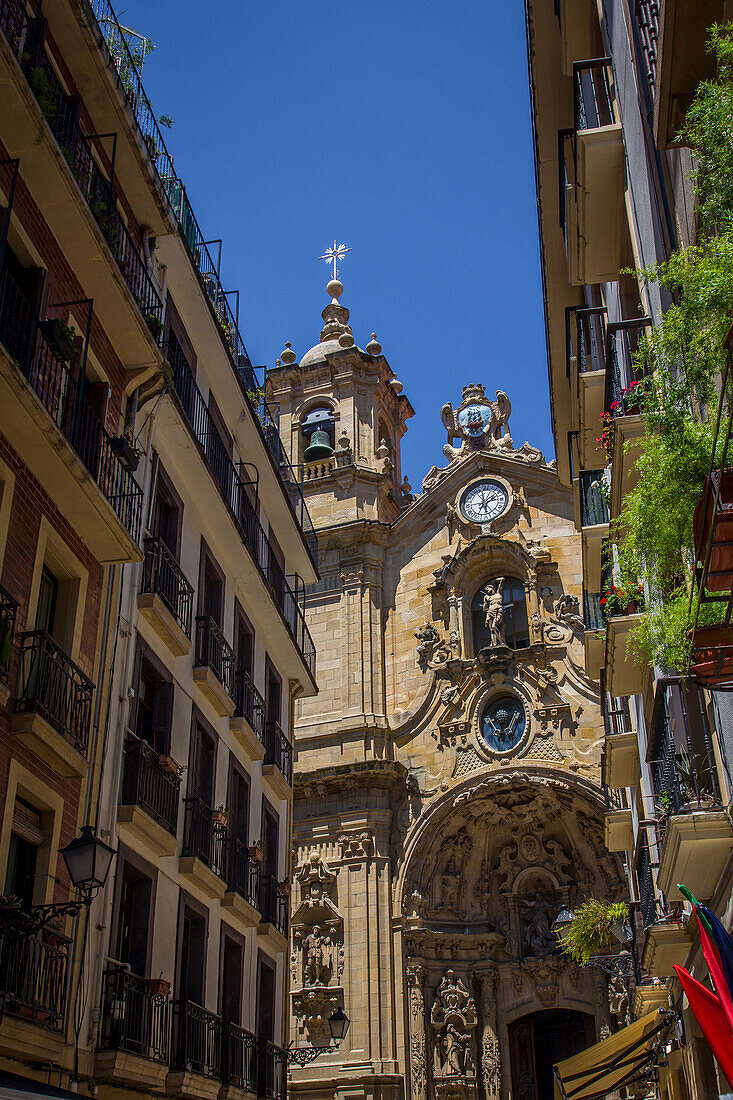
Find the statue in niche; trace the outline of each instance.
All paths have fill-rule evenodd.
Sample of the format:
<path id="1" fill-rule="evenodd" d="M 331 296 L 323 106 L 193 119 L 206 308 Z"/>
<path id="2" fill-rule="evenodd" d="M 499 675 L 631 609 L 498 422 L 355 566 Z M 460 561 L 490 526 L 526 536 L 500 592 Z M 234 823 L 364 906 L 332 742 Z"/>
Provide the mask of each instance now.
<path id="1" fill-rule="evenodd" d="M 463 881 L 463 871 L 472 847 L 472 841 L 464 827 L 451 839 L 448 857 L 444 865 L 440 880 L 440 889 L 439 908 L 461 915 L 461 897 Z"/>
<path id="2" fill-rule="evenodd" d="M 525 942 L 528 949 L 528 954 L 535 957 L 543 957 L 554 953 L 557 948 L 557 940 L 551 928 L 551 920 L 550 916 L 551 908 L 550 904 L 540 891 L 536 891 L 533 901 L 524 902 L 524 906 L 528 911 L 528 918 L 525 930 Z"/>
<path id="3" fill-rule="evenodd" d="M 485 624 L 490 632 L 490 647 L 496 647 L 505 646 L 503 590 L 504 577 L 498 579 L 493 583 L 487 584 L 484 590 L 484 595 L 482 607 L 485 614 Z"/>
<path id="4" fill-rule="evenodd" d="M 303 982 L 304 986 L 321 985 L 328 985 L 331 967 L 330 954 L 330 939 L 328 935 L 322 933 L 319 925 L 314 925 L 310 933 L 303 939 L 304 973 Z"/>
<path id="5" fill-rule="evenodd" d="M 452 969 L 447 969 L 436 992 L 435 1000 L 432 1007 L 430 1021 L 436 1032 L 436 1073 L 438 1077 L 466 1076 L 475 1073 L 471 1045 L 471 1034 L 476 1025 L 475 1003 L 466 986 Z"/>
<path id="6" fill-rule="evenodd" d="M 444 1076 L 459 1075 L 464 1075 L 467 1071 L 468 1044 L 470 1039 L 470 1032 L 462 1031 L 450 1022 L 446 1027 L 441 1038 L 441 1042 L 443 1059 L 442 1072 Z"/>

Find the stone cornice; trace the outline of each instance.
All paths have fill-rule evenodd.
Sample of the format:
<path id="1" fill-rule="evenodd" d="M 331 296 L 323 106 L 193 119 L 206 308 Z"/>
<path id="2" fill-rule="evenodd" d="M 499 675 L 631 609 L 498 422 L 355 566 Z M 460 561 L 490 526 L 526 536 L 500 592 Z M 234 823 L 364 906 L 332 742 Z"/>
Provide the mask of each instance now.
<path id="1" fill-rule="evenodd" d="M 293 780 L 294 797 L 307 797 L 306 788 L 318 786 L 322 793 L 336 793 L 357 788 L 377 788 L 391 790 L 395 788 L 406 789 L 408 770 L 400 761 L 372 760 L 327 767 L 303 773 L 295 772 Z"/>

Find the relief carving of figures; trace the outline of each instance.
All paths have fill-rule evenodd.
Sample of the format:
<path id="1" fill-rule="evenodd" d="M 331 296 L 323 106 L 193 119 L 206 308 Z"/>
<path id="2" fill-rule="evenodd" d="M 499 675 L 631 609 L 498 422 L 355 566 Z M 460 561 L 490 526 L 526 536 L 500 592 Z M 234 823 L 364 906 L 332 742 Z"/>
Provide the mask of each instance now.
<path id="1" fill-rule="evenodd" d="M 475 1074 L 475 1068 L 472 1047 L 472 1034 L 477 1022 L 474 999 L 463 982 L 452 969 L 447 969 L 437 990 L 431 1012 L 430 1020 L 435 1031 L 436 1077 L 466 1077 Z"/>
<path id="2" fill-rule="evenodd" d="M 497 1029 L 497 997 L 499 986 L 498 975 L 495 970 L 479 972 L 475 976 L 480 986 L 481 996 L 480 1002 L 482 1031 L 481 1048 L 481 1067 L 486 1097 L 490 1100 L 500 1097 L 501 1091 L 501 1060 Z"/>
<path id="3" fill-rule="evenodd" d="M 419 630 L 415 632 L 414 636 L 419 642 L 416 651 L 416 656 L 418 664 L 422 667 L 426 666 L 432 655 L 435 648 L 439 641 L 439 635 L 436 629 L 432 624 L 428 623 Z"/>
<path id="4" fill-rule="evenodd" d="M 585 629 L 584 621 L 580 613 L 578 597 L 565 592 L 555 600 L 553 607 L 553 614 L 556 619 L 572 628 L 573 630 L 583 633 Z"/>
<path id="5" fill-rule="evenodd" d="M 555 915 L 550 904 L 539 890 L 531 901 L 525 901 L 521 903 L 525 914 L 525 926 L 524 937 L 528 955 L 536 957 L 543 957 L 553 954 L 557 948 L 557 938 L 550 928 Z"/>
<path id="6" fill-rule="evenodd" d="M 503 590 L 504 578 L 499 578 L 492 584 L 487 584 L 484 590 L 483 609 L 485 616 L 485 624 L 490 632 L 490 644 L 491 648 L 505 646 Z"/>
<path id="7" fill-rule="evenodd" d="M 623 1027 L 630 1021 L 629 1014 L 629 992 L 626 978 L 621 974 L 615 974 L 610 978 L 608 992 L 609 1008 L 612 1015 L 617 1019 L 619 1027 Z"/>
<path id="8" fill-rule="evenodd" d="M 453 912 L 459 915 L 463 912 L 462 900 L 463 886 L 463 870 L 472 849 L 472 841 L 464 826 L 449 842 L 448 854 L 442 870 L 439 882 L 439 893 L 436 908 Z"/>
<path id="9" fill-rule="evenodd" d="M 294 910 L 290 922 L 292 937 L 291 970 L 294 988 L 301 981 L 302 990 L 293 990 L 293 1009 L 301 1027 L 320 1028 L 317 1017 L 325 1001 L 316 997 L 316 991 L 327 987 L 335 991 L 343 971 L 343 918 L 330 895 L 335 893 L 336 876 L 317 852 L 313 850 L 294 876 L 300 888 L 300 903 Z"/>

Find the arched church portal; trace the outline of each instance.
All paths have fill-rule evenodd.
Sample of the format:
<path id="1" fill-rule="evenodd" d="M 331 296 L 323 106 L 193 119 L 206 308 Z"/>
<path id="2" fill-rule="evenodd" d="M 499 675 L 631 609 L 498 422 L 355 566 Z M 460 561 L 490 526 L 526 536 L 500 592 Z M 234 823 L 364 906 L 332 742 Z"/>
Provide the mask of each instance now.
<path id="1" fill-rule="evenodd" d="M 510 1059 L 512 1100 L 554 1100 L 554 1084 L 553 1065 L 579 1052 L 596 1041 L 596 1030 L 593 1016 L 587 1013 L 565 1009 L 550 1009 L 524 1015 L 508 1025 L 508 1040 Z"/>

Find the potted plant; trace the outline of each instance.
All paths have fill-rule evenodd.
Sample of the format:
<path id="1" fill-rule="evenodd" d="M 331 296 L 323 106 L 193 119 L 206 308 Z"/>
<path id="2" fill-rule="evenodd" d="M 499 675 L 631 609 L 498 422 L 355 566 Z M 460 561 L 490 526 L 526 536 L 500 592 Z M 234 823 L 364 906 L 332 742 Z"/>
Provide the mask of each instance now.
<path id="1" fill-rule="evenodd" d="M 262 842 L 258 839 L 249 846 L 248 850 L 250 858 L 259 863 L 262 863 L 264 858 L 264 853 L 262 847 Z"/>
<path id="2" fill-rule="evenodd" d="M 622 402 L 624 415 L 633 415 L 641 413 L 640 403 L 644 395 L 644 389 L 642 381 L 636 380 L 629 387 L 622 389 Z"/>
<path id="3" fill-rule="evenodd" d="M 714 800 L 709 790 L 705 790 L 699 770 L 697 776 L 695 767 L 687 750 L 683 748 L 675 757 L 675 768 L 684 801 L 680 809 L 681 813 L 690 812 L 696 809 L 713 806 Z"/>
<path id="4" fill-rule="evenodd" d="M 152 335 L 157 344 L 159 342 L 163 331 L 163 324 L 160 318 L 154 313 L 150 312 L 145 314 L 145 320 Z"/>
<path id="5" fill-rule="evenodd" d="M 620 940 L 626 924 L 629 920 L 629 908 L 626 902 L 612 902 L 591 898 L 580 906 L 575 912 L 570 922 L 559 936 L 559 941 L 563 952 L 581 965 L 586 965 L 594 954 L 598 953 L 601 948 L 612 943 L 612 936 Z"/>
<path id="6" fill-rule="evenodd" d="M 171 776 L 178 777 L 182 774 L 182 767 L 175 761 L 173 757 L 167 754 L 159 754 L 158 759 L 158 764 L 162 771 Z"/>
<path id="7" fill-rule="evenodd" d="M 211 819 L 213 824 L 223 827 L 227 827 L 230 812 L 226 806 L 221 805 L 211 811 Z"/>
<path id="8" fill-rule="evenodd" d="M 110 438 L 110 446 L 113 453 L 117 456 L 121 463 L 130 473 L 134 473 L 137 469 L 141 458 L 144 453 L 142 449 L 138 448 L 130 431 L 122 435 Z"/>
<path id="9" fill-rule="evenodd" d="M 289 897 L 291 893 L 291 884 L 290 880 L 287 876 L 286 878 L 278 883 L 278 887 L 281 893 Z"/>
<path id="10" fill-rule="evenodd" d="M 161 976 L 157 978 L 152 978 L 148 980 L 148 990 L 151 995 L 157 997 L 167 998 L 171 989 L 171 982 Z"/>
<path id="11" fill-rule="evenodd" d="M 0 895 L 0 914 L 15 913 L 19 911 L 21 903 L 21 899 L 15 895 Z"/>
<path id="12" fill-rule="evenodd" d="M 76 350 L 76 329 L 57 318 L 49 318 L 38 323 L 42 334 L 46 342 L 57 357 L 65 362 L 70 362 L 74 357 Z"/>

